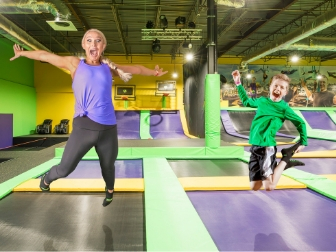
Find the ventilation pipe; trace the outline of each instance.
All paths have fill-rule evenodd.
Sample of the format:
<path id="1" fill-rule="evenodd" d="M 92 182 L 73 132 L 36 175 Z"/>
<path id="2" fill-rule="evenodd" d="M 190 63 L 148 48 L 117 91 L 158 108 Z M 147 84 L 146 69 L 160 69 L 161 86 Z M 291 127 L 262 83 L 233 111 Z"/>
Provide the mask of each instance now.
<path id="1" fill-rule="evenodd" d="M 336 51 L 336 38 L 324 37 L 310 37 L 299 41 L 283 49 L 290 50 L 313 51 Z"/>
<path id="2" fill-rule="evenodd" d="M 12 22 L 2 15 L 0 13 L 0 34 L 2 35 L 11 41 L 22 46 L 23 47 L 27 50 L 45 50 L 50 52 L 50 50 L 41 44 L 24 31 Z"/>
<path id="3" fill-rule="evenodd" d="M 214 1 L 218 4 L 216 5 L 224 5 L 230 7 L 241 8 L 245 6 L 245 0 L 216 0 Z"/>
<path id="4" fill-rule="evenodd" d="M 294 43 L 295 43 L 310 36 L 331 26 L 336 24 L 336 7 L 319 16 L 315 19 L 307 23 L 301 27 L 286 35 L 281 37 L 274 42 L 267 45 L 259 50 L 248 56 L 243 59 L 241 65 L 245 66 L 249 63 L 280 50 L 284 50 Z"/>
<path id="5" fill-rule="evenodd" d="M 63 20 L 67 21 L 71 15 L 70 11 L 64 3 L 59 0 L 48 0 L 48 2 L 31 0 L 1 0 L 0 5 L 0 14 L 31 14 L 50 13 L 58 20 Z"/>

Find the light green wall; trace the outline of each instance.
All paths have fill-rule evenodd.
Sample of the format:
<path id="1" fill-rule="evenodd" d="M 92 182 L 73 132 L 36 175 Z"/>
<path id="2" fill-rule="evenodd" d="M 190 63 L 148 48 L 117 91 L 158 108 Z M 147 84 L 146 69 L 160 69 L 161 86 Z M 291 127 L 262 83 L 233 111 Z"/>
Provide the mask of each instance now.
<path id="1" fill-rule="evenodd" d="M 36 93 L 34 85 L 34 61 L 24 58 L 19 58 L 13 61 L 8 61 L 13 55 L 13 43 L 2 37 L 0 40 L 0 85 L 0 113 L 9 114 L 13 114 L 13 136 L 29 135 L 36 127 Z"/>

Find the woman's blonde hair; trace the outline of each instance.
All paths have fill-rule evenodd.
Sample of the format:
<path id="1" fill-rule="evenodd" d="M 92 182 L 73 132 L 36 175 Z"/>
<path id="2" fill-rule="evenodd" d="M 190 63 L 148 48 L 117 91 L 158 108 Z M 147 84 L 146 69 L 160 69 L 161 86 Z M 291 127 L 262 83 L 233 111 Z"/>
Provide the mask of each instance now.
<path id="1" fill-rule="evenodd" d="M 109 59 L 101 55 L 101 62 L 108 65 L 110 68 L 117 71 L 119 76 L 124 82 L 128 82 L 132 77 L 132 74 L 123 72 L 120 68 L 119 70 L 116 65 Z M 89 32 L 94 32 L 98 33 L 101 37 L 103 41 L 104 46 L 104 50 L 105 50 L 107 43 L 107 41 L 105 35 L 100 30 L 96 29 L 90 29 L 84 33 L 82 40 L 82 44 L 83 46 L 86 37 Z"/>

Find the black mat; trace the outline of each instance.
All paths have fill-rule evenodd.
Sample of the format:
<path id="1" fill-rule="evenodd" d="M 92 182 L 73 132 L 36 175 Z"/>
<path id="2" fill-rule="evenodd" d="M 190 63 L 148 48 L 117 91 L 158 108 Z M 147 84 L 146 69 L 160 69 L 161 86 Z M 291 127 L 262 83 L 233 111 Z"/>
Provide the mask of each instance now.
<path id="1" fill-rule="evenodd" d="M 132 140 L 120 139 L 118 140 L 119 144 L 119 147 L 205 147 L 205 139 L 136 139 Z M 234 146 L 233 144 L 227 143 L 223 141 L 221 141 L 219 146 Z"/>
<path id="2" fill-rule="evenodd" d="M 241 112 L 233 111 L 229 111 L 229 115 L 233 125 L 236 131 L 241 134 L 249 136 L 250 131 L 250 127 L 252 123 L 252 121 L 255 115 L 255 111 L 247 111 Z M 286 120 L 281 128 L 278 132 L 283 134 L 290 135 L 298 135 L 298 131 L 297 131 L 295 126 L 290 121 Z M 289 138 L 280 136 L 276 136 L 276 140 L 279 141 L 288 142 Z"/>
<path id="3" fill-rule="evenodd" d="M 5 162 L 12 159 L 7 158 L 0 158 L 0 163 Z"/>
<path id="4" fill-rule="evenodd" d="M 168 160 L 171 167 L 177 177 L 201 177 L 222 176 L 248 176 L 248 164 L 245 163 L 239 160 Z"/>
<path id="5" fill-rule="evenodd" d="M 45 193 L 13 193 L 0 201 L 0 251 L 114 251 L 146 251 L 144 219 L 143 193 L 115 193 L 113 202 L 107 207 L 102 207 L 103 193 L 90 194 L 78 193 Z"/>

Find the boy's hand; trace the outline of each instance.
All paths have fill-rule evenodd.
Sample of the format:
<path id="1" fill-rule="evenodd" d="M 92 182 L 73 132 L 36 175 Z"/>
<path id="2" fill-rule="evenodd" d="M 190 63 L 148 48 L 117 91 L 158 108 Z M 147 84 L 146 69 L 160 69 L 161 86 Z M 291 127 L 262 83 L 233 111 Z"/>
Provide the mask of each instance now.
<path id="1" fill-rule="evenodd" d="M 233 79 L 236 85 L 240 85 L 241 84 L 240 75 L 239 71 L 237 70 L 236 70 L 232 72 Z"/>

